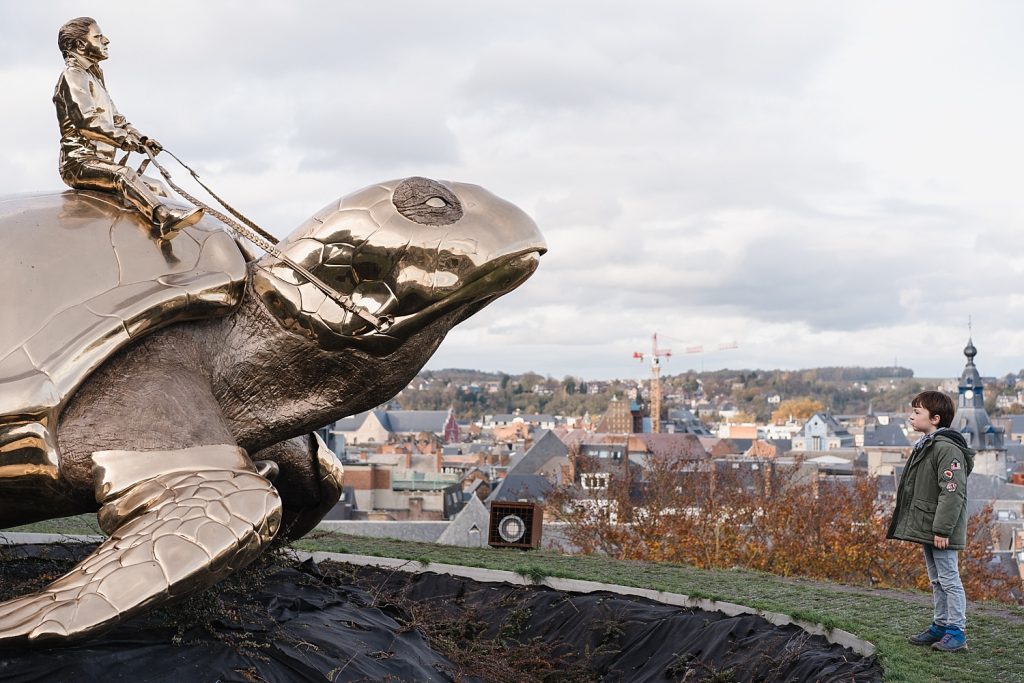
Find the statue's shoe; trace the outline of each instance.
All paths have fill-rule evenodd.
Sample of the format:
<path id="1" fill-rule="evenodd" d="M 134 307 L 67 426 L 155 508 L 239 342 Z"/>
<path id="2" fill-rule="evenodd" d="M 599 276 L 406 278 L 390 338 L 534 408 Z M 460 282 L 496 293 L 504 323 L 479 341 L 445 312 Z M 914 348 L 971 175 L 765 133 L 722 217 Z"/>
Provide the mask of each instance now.
<path id="1" fill-rule="evenodd" d="M 171 207 L 164 207 L 163 213 L 165 217 L 154 224 L 153 231 L 155 237 L 164 240 L 171 240 L 182 230 L 197 223 L 204 215 L 204 209 L 196 207 L 190 209 Z"/>

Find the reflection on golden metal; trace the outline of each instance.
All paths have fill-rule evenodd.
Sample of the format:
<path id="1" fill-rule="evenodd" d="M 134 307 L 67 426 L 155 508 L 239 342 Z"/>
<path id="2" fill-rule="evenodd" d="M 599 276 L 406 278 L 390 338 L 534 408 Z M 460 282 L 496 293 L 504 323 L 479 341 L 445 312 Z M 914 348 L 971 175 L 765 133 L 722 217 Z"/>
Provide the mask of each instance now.
<path id="1" fill-rule="evenodd" d="M 57 82 L 53 96 L 61 137 L 59 168 L 62 180 L 72 188 L 114 193 L 152 222 L 154 236 L 169 240 L 184 228 L 195 224 L 202 216 L 202 210 L 174 205 L 167 190 L 159 180 L 144 176 L 125 165 L 127 153 L 119 164 L 114 158 L 118 150 L 140 152 L 148 148 L 158 151 L 162 148 L 158 142 L 141 134 L 117 110 L 108 92 L 99 62 L 107 59 L 109 42 L 95 21 L 88 17 L 79 17 L 66 23 L 58 32 L 58 45 L 65 60 L 65 68 Z"/>
<path id="2" fill-rule="evenodd" d="M 316 504 L 311 507 L 304 508 L 287 518 L 287 523 L 283 527 L 286 539 L 291 540 L 300 538 L 313 529 L 338 502 L 342 495 L 344 478 L 343 465 L 318 434 L 311 434 L 315 451 L 315 469 L 317 473 L 318 497 Z"/>
<path id="3" fill-rule="evenodd" d="M 546 246 L 534 222 L 515 206 L 474 185 L 412 178 L 373 186 L 325 207 L 291 235 L 281 250 L 336 291 L 348 294 L 354 302 L 377 317 L 392 316 L 395 323 L 383 332 L 374 332 L 367 322 L 338 305 L 280 260 L 268 255 L 259 261 L 252 277 L 255 290 L 287 328 L 315 340 L 324 350 L 351 347 L 357 336 L 363 348 L 390 348 L 440 315 L 489 291 L 506 292 L 531 275 Z"/>
<path id="4" fill-rule="evenodd" d="M 21 461 L 34 466 L 38 475 L 56 479 L 58 460 L 52 430 L 60 410 L 83 380 L 120 347 L 169 323 L 185 319 L 224 315 L 238 305 L 245 283 L 246 265 L 233 240 L 215 224 L 199 224 L 161 251 L 148 237 L 149 226 L 133 211 L 119 207 L 109 195 L 85 192 L 44 194 L 0 200 L 4 247 L 0 252 L 0 290 L 9 293 L 0 312 L 0 453 L 19 452 Z M 0 495 L 0 525 L 24 520 L 24 503 Z M 11 474 L 7 456 L 0 463 L 0 479 Z"/>
<path id="5" fill-rule="evenodd" d="M 258 475 L 243 451 L 227 444 L 172 451 L 145 452 L 109 451 L 94 454 L 98 501 L 103 505 L 98 516 L 102 528 L 111 535 L 88 558 L 40 592 L 0 604 L 0 636 L 4 641 L 66 639 L 108 628 L 146 608 L 154 606 L 213 583 L 252 561 L 277 532 L 281 517 L 281 501 L 269 481 Z"/>
<path id="6" fill-rule="evenodd" d="M 375 315 L 393 317 L 395 323 L 381 332 L 333 301 L 272 253 L 248 266 L 231 237 L 209 218 L 190 227 L 170 243 L 150 240 L 148 221 L 107 194 L 80 191 L 0 199 L 0 289 L 13 295 L 0 311 L 0 526 L 81 512 L 95 496 L 102 527 L 113 535 L 90 558 L 41 593 L 0 604 L 0 640 L 82 635 L 112 624 L 137 611 L 214 581 L 249 561 L 278 530 L 283 514 L 289 514 L 289 536 L 306 532 L 339 500 L 343 481 L 342 465 L 320 440 L 288 439 L 393 395 L 427 361 L 450 327 L 527 279 L 546 248 L 535 224 L 520 210 L 476 186 L 415 178 L 372 186 L 329 205 L 279 245 L 290 258 Z M 166 388 L 174 386 L 173 407 L 196 406 L 187 427 L 178 423 L 146 424 L 111 397 L 126 390 L 125 376 L 137 381 L 140 395 L 159 410 Z M 155 434 L 186 435 L 174 447 L 236 439 L 261 460 L 259 471 L 236 444 L 144 452 Z M 114 352 L 169 324 L 197 319 L 203 324 L 177 326 L 120 355 Z M 277 476 L 286 507 L 270 482 Z M 84 459 L 93 451 L 91 478 Z M 62 414 L 77 391 L 74 407 Z"/>

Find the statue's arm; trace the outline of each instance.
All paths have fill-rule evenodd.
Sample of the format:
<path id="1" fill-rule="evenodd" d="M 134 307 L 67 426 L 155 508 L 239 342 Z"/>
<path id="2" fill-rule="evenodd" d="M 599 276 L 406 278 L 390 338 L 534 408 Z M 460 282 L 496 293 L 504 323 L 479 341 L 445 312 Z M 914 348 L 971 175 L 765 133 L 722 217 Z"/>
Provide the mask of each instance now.
<path id="1" fill-rule="evenodd" d="M 115 126 L 126 131 L 129 136 L 133 137 L 137 140 L 143 137 L 142 133 L 135 128 L 117 109 L 111 100 L 111 104 L 114 106 L 113 113 L 113 119 Z"/>
<path id="2" fill-rule="evenodd" d="M 64 113 L 83 137 L 107 143 L 119 148 L 124 148 L 132 134 L 126 127 L 117 125 L 116 118 L 112 117 L 108 119 L 97 104 L 96 100 L 90 92 L 88 78 L 84 72 L 76 69 L 68 69 L 64 74 L 57 94 L 63 103 Z"/>

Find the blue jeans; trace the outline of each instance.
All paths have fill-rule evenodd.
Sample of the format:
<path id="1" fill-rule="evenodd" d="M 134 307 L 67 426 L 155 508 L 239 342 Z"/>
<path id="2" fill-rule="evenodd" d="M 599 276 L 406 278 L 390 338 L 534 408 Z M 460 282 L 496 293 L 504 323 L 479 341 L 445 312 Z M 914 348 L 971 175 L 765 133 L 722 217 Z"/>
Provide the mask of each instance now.
<path id="1" fill-rule="evenodd" d="M 926 567 L 933 594 L 934 614 L 933 620 L 938 626 L 953 627 L 964 630 L 966 626 L 966 596 L 961 581 L 958 568 L 958 551 L 948 549 L 939 549 L 930 544 L 923 544 Z"/>

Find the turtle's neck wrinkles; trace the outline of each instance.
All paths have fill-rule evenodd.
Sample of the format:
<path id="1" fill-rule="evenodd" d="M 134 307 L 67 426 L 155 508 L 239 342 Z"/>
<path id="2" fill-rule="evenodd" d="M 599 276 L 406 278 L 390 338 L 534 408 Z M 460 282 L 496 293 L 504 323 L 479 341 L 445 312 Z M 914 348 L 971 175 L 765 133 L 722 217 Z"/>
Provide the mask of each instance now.
<path id="1" fill-rule="evenodd" d="M 304 434 L 343 417 L 372 408 L 387 400 L 407 384 L 434 352 L 447 331 L 462 317 L 455 313 L 438 320 L 385 356 L 376 357 L 355 348 L 324 352 L 309 338 L 287 331 L 265 307 L 251 288 L 247 289 L 239 308 L 232 316 L 203 323 L 197 331 L 199 348 L 210 354 L 209 373 L 212 391 L 238 444 L 251 453 L 287 438 Z"/>

